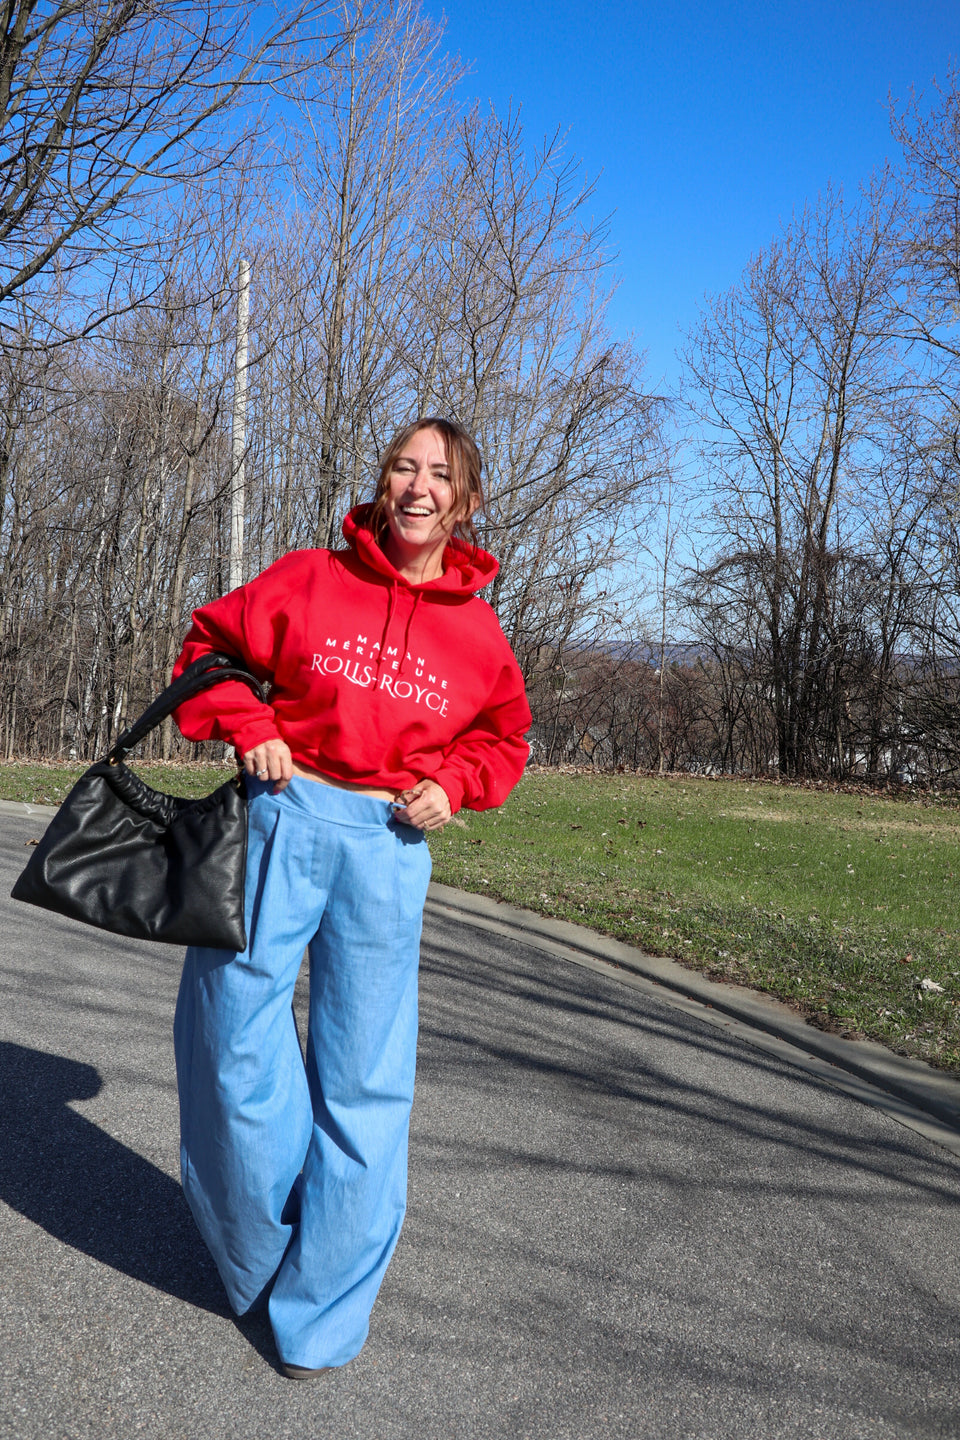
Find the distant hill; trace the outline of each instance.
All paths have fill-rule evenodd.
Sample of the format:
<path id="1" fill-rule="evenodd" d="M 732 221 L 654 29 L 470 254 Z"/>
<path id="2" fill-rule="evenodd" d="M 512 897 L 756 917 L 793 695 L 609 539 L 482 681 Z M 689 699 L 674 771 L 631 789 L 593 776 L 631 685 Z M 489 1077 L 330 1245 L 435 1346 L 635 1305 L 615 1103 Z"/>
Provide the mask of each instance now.
<path id="1" fill-rule="evenodd" d="M 657 667 L 660 662 L 660 646 L 646 641 L 628 641 L 612 641 L 600 648 L 620 659 L 632 660 L 638 663 L 644 663 Z M 700 658 L 706 660 L 712 658 L 712 653 L 707 645 L 702 642 L 688 641 L 668 641 L 664 649 L 664 660 L 667 665 L 693 666 Z"/>

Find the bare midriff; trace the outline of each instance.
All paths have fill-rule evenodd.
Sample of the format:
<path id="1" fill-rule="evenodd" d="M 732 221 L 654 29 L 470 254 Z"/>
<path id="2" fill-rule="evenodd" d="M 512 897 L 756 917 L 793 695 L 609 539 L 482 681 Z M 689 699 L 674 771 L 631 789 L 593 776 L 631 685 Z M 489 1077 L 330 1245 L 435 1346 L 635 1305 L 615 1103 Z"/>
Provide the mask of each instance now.
<path id="1" fill-rule="evenodd" d="M 293 773 L 300 777 L 362 795 L 390 802 L 394 801 L 396 797 L 396 791 L 383 788 L 369 787 L 349 782 L 331 777 L 311 768 L 303 766 L 297 762 L 293 762 Z"/>

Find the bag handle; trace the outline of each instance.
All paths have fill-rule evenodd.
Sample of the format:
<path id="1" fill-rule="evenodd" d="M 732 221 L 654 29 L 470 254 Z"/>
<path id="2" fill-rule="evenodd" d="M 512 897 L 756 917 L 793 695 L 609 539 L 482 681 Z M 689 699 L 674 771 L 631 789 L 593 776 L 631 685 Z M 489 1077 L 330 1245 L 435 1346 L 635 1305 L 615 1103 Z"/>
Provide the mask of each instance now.
<path id="1" fill-rule="evenodd" d="M 220 653 L 208 653 L 193 661 L 151 704 L 135 723 L 122 733 L 106 756 L 106 760 L 111 764 L 120 764 L 129 752 L 184 701 L 225 680 L 240 680 L 248 684 L 262 703 L 267 703 L 266 691 L 260 681 L 251 673 L 242 660 Z"/>

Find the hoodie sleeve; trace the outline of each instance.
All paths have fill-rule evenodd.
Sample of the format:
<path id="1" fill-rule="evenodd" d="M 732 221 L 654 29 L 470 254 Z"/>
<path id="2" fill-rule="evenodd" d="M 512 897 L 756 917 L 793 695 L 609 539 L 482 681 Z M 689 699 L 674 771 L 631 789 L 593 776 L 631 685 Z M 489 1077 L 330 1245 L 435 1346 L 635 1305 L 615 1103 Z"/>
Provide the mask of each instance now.
<path id="1" fill-rule="evenodd" d="M 220 652 L 240 657 L 267 687 L 272 683 L 285 624 L 283 608 L 276 593 L 278 576 L 272 573 L 283 568 L 282 560 L 254 580 L 192 613 L 192 624 L 173 670 L 174 679 L 192 661 L 207 653 Z M 235 746 L 241 755 L 263 742 L 280 736 L 273 707 L 258 700 L 249 687 L 239 681 L 225 681 L 183 703 L 173 714 L 183 736 L 192 740 L 218 739 Z"/>
<path id="2" fill-rule="evenodd" d="M 445 749 L 440 765 L 433 770 L 432 778 L 444 788 L 454 812 L 461 808 L 483 810 L 501 805 L 522 776 L 530 750 L 525 738 L 531 724 L 531 715 L 520 670 L 511 653 L 509 662 L 504 664 L 487 702 L 472 724 L 458 735 Z"/>

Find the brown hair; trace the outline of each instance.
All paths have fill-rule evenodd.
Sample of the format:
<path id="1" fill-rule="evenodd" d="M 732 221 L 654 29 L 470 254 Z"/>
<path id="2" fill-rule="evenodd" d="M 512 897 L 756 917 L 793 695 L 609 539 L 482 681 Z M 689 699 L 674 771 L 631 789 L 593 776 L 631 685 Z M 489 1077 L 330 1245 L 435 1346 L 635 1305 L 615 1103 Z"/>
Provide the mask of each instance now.
<path id="1" fill-rule="evenodd" d="M 483 510 L 485 504 L 481 478 L 482 460 L 476 444 L 468 432 L 456 422 L 442 417 L 428 416 L 412 422 L 395 435 L 382 456 L 369 523 L 371 529 L 380 541 L 386 526 L 385 510 L 392 468 L 406 444 L 418 431 L 432 429 L 439 433 L 444 441 L 453 502 L 452 514 L 454 522 L 451 533 L 471 546 L 478 546 L 472 517 Z"/>

